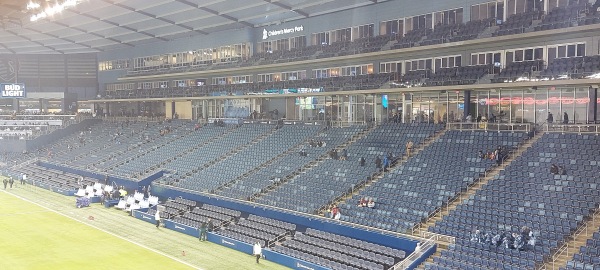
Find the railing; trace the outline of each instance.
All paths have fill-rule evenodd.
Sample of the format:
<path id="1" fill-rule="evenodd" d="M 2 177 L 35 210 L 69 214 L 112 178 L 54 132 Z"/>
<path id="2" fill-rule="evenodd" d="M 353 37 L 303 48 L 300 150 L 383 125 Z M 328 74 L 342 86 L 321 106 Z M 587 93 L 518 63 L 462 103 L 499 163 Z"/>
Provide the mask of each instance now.
<path id="1" fill-rule="evenodd" d="M 528 132 L 532 130 L 532 124 L 528 123 L 505 123 L 483 122 L 460 122 L 456 123 L 448 123 L 447 128 L 451 130 L 473 130 L 496 131 L 498 132 L 503 131 L 509 131 L 516 132 L 514 131 L 524 132 Z"/>
<path id="2" fill-rule="evenodd" d="M 434 241 L 438 242 L 442 242 L 450 244 L 455 244 L 456 242 L 456 237 L 444 235 L 426 231 L 425 231 L 421 233 L 421 236 L 422 238 L 431 239 Z"/>
<path id="3" fill-rule="evenodd" d="M 583 234 L 587 239 L 591 237 L 597 230 L 597 228 L 592 228 L 588 225 L 588 221 L 578 228 L 571 238 L 565 242 L 562 246 L 558 248 L 556 252 L 548 262 L 538 268 L 538 270 L 557 270 L 561 268 L 561 267 L 565 267 L 565 263 L 559 260 L 563 255 L 569 257 L 579 252 L 579 247 L 572 244 L 569 240 L 575 239 Z M 595 209 L 591 216 L 592 217 L 591 221 L 595 224 L 599 218 L 598 216 L 600 213 L 600 209 Z"/>
<path id="4" fill-rule="evenodd" d="M 165 120 L 165 116 L 135 116 L 131 117 L 125 116 L 108 116 L 101 118 L 105 121 L 110 122 L 120 122 L 129 120 L 130 121 L 138 121 L 155 122 L 159 122 Z"/>
<path id="5" fill-rule="evenodd" d="M 600 124 L 546 124 L 543 129 L 547 132 L 571 133 L 588 134 L 596 134 L 596 135 L 600 134 Z"/>
<path id="6" fill-rule="evenodd" d="M 399 263 L 389 268 L 389 270 L 395 270 L 406 269 L 419 258 L 424 254 L 425 254 L 431 249 L 435 247 L 436 243 L 435 236 L 431 236 L 433 237 L 428 238 L 425 242 L 421 244 L 420 250 L 416 250 Z"/>

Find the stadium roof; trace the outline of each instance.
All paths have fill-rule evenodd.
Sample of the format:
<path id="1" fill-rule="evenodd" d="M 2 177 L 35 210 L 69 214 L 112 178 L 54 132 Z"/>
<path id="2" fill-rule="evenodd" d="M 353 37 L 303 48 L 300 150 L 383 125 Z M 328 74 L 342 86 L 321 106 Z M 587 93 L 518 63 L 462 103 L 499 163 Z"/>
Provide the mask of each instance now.
<path id="1" fill-rule="evenodd" d="M 171 40 L 196 35 L 205 35 L 215 32 L 235 29 L 257 27 L 285 22 L 383 2 L 389 0 L 1 0 L 0 5 L 0 54 L 64 54 L 97 52 L 144 44 Z M 37 15 L 47 7 L 65 2 L 80 2 L 75 6 L 66 8 L 61 12 L 32 22 L 31 17 Z M 41 6 L 36 9 L 26 9 L 29 3 L 37 3 Z"/>

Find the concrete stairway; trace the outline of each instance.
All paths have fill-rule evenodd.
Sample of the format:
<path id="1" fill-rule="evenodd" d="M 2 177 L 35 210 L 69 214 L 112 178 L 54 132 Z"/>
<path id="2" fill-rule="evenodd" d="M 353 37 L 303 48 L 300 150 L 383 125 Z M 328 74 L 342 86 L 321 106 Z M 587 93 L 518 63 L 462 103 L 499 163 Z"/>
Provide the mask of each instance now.
<path id="1" fill-rule="evenodd" d="M 426 238 L 432 233 L 428 231 L 430 227 L 434 226 L 437 221 L 442 220 L 443 217 L 447 215 L 466 200 L 473 197 L 477 191 L 478 191 L 491 181 L 502 171 L 518 157 L 522 155 L 527 149 L 543 136 L 543 132 L 540 132 L 523 144 L 500 165 L 488 170 L 484 176 L 476 180 L 472 185 L 468 187 L 466 191 L 460 193 L 452 200 L 448 204 L 443 206 L 432 215 L 429 218 L 426 222 L 420 224 L 413 231 L 414 235 Z M 443 237 L 438 240 L 438 244 L 452 244 L 450 243 L 444 242 Z"/>
<path id="2" fill-rule="evenodd" d="M 337 205 L 342 203 L 353 196 L 359 193 L 366 188 L 377 182 L 385 176 L 385 172 L 382 170 L 375 174 L 366 181 L 362 183 L 357 184 L 353 191 L 342 195 L 336 198 L 332 203 Z M 445 129 L 438 132 L 432 136 L 425 139 L 425 141 L 413 148 L 413 153 L 411 153 L 411 156 L 414 156 L 430 145 L 446 133 L 447 129 Z M 396 168 L 401 166 L 407 162 L 410 157 L 409 155 L 405 155 L 389 167 L 388 171 Z M 323 215 L 327 210 L 327 206 L 324 206 L 318 210 L 318 215 Z"/>
<path id="3" fill-rule="evenodd" d="M 588 239 L 592 238 L 594 232 L 598 231 L 600 227 L 600 209 L 595 209 L 594 213 L 590 217 L 584 224 L 579 227 L 576 231 L 553 255 L 551 259 L 539 268 L 541 270 L 557 270 L 562 267 L 565 268 L 568 261 L 572 259 L 574 254 L 579 252 L 580 247 L 585 246 Z"/>
<path id="4" fill-rule="evenodd" d="M 328 151 L 312 161 L 304 165 L 301 169 L 294 172 L 284 177 L 279 181 L 268 186 L 269 187 L 264 188 L 262 192 L 252 195 L 249 199 L 250 201 L 254 201 L 269 192 L 286 183 L 290 180 L 299 175 L 320 165 L 327 159 L 329 155 L 329 151 Z M 366 136 L 372 132 L 372 131 L 378 126 L 374 125 L 360 132 L 353 136 L 347 141 L 333 148 L 339 152 L 339 151 L 347 147 L 358 140 Z"/>
<path id="5" fill-rule="evenodd" d="M 433 258 L 441 255 L 441 253 L 443 250 L 447 250 L 448 248 L 449 247 L 445 246 L 438 245 L 438 246 L 435 253 L 428 257 L 425 261 L 415 268 L 417 270 L 425 270 L 425 265 L 429 263 L 433 263 Z"/>

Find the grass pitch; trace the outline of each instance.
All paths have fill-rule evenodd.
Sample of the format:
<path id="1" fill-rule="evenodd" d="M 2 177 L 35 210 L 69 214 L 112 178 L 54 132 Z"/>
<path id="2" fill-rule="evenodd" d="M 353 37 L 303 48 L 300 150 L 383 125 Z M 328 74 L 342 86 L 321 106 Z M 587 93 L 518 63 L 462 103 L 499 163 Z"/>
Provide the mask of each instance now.
<path id="1" fill-rule="evenodd" d="M 63 196 L 46 190 L 28 186 L 0 191 L 0 269 L 161 269 L 267 269 L 289 269 L 280 265 L 263 260 L 260 264 L 256 264 L 252 256 L 216 244 L 205 242 L 201 243 L 195 238 L 163 228 L 157 229 L 151 224 L 128 216 L 122 210 L 106 209 L 98 204 L 88 208 L 77 209 L 74 204 L 75 198 Z M 44 207 L 32 203 L 25 200 L 34 201 Z"/>

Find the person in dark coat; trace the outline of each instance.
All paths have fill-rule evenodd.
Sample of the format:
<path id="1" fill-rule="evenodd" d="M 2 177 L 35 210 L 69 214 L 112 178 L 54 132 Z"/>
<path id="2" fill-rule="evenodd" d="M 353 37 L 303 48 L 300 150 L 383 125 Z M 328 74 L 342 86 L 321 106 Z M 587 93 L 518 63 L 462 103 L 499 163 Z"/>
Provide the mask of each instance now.
<path id="1" fill-rule="evenodd" d="M 378 155 L 375 160 L 375 165 L 377 169 L 381 169 L 382 161 Z"/>
<path id="2" fill-rule="evenodd" d="M 553 122 L 553 114 L 550 112 L 548 112 L 547 121 L 548 124 L 552 124 Z"/>
<path id="3" fill-rule="evenodd" d="M 364 167 L 365 166 L 365 162 L 366 162 L 364 158 L 365 157 L 361 157 L 359 161 L 361 167 Z"/>
<path id="4" fill-rule="evenodd" d="M 199 236 L 199 241 L 206 241 L 207 239 L 207 234 L 206 234 L 208 226 L 208 222 L 202 222 L 199 228 L 200 231 Z"/>
<path id="5" fill-rule="evenodd" d="M 569 122 L 569 117 L 567 113 L 568 112 L 564 112 L 563 117 L 563 124 L 568 124 Z"/>

